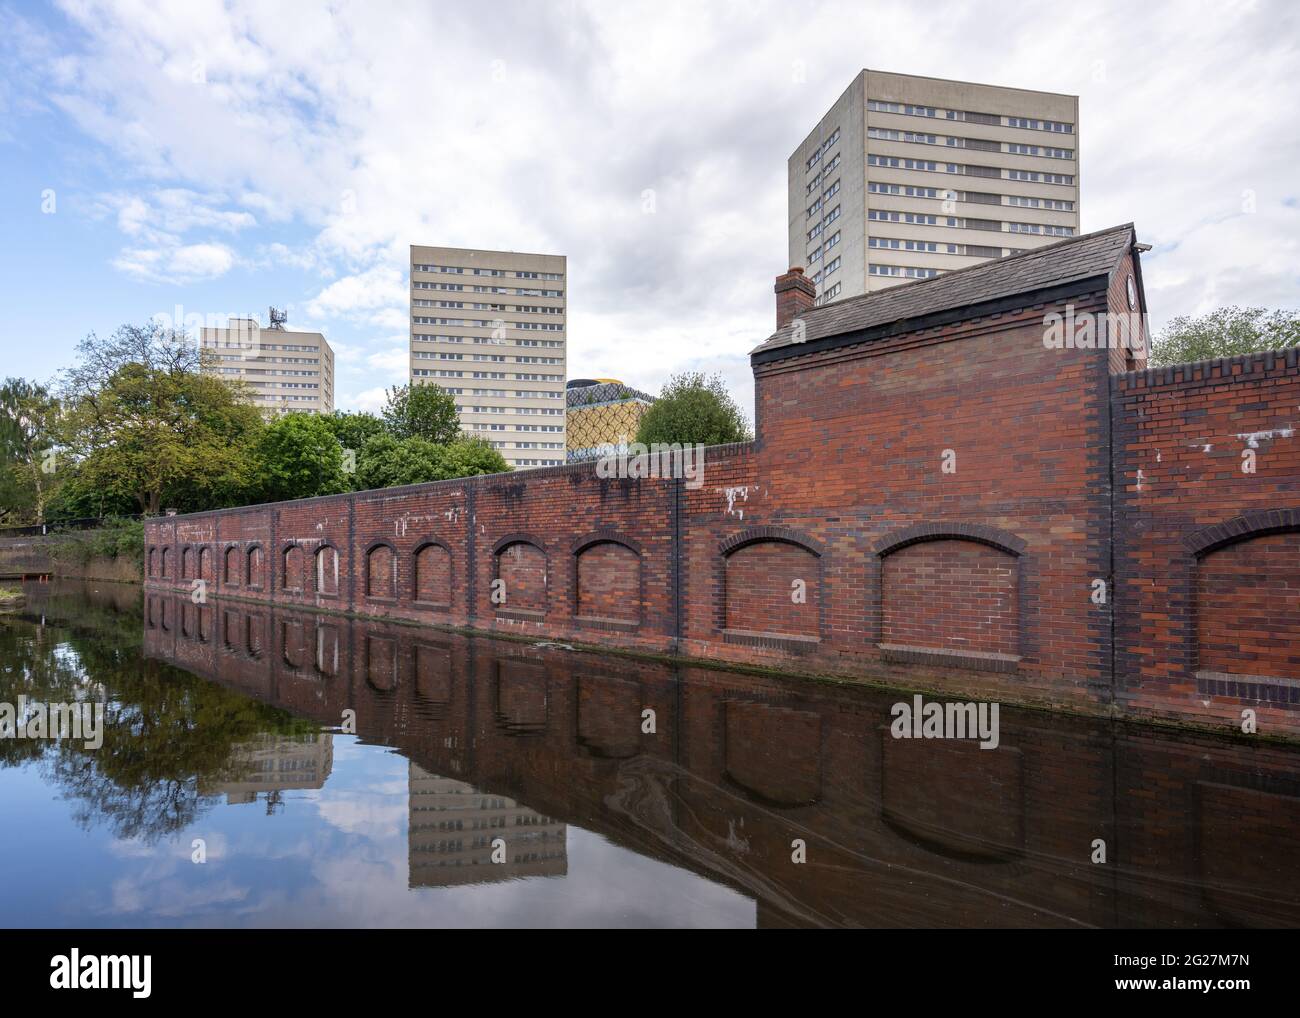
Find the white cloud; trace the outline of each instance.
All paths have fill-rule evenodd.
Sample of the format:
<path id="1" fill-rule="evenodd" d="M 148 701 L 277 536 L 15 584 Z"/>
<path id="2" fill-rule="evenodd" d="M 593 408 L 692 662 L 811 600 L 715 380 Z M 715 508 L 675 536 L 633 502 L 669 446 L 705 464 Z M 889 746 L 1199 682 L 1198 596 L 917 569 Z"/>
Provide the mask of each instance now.
<path id="1" fill-rule="evenodd" d="M 163 188 L 145 194 L 111 193 L 100 196 L 95 207 L 96 214 L 113 213 L 119 230 L 136 245 L 123 248 L 112 264 L 127 275 L 144 281 L 183 284 L 216 278 L 228 272 L 236 262 L 236 254 L 226 243 L 209 240 L 186 244 L 185 234 L 192 231 L 231 234 L 256 226 L 256 220 L 250 213 L 222 208 L 226 200 L 220 195 L 205 195 L 181 188 Z"/>
<path id="2" fill-rule="evenodd" d="M 144 281 L 184 284 L 218 277 L 226 273 L 235 264 L 235 255 L 231 249 L 221 244 L 202 243 L 187 245 L 165 245 L 154 248 L 124 248 L 112 263 L 116 268 L 130 276 Z"/>
<path id="3" fill-rule="evenodd" d="M 369 354 L 365 362 L 370 366 L 393 377 L 396 383 L 404 384 L 407 379 L 407 373 L 410 361 L 409 353 L 403 336 L 403 342 L 401 346 L 382 350 Z"/>
<path id="4" fill-rule="evenodd" d="M 402 272 L 393 266 L 377 265 L 363 272 L 339 279 L 329 285 L 307 303 L 307 313 L 314 318 L 343 317 L 361 315 L 367 318 L 374 318 L 407 305 L 407 289 Z M 406 322 L 405 314 L 401 314 L 400 322 Z"/>
<path id="5" fill-rule="evenodd" d="M 366 412 L 377 413 L 387 404 L 387 394 L 385 386 L 378 386 L 346 397 L 347 406 L 352 409 Z"/>
<path id="6" fill-rule="evenodd" d="M 614 374 L 641 388 L 655 388 L 666 373 L 707 363 L 745 380 L 748 351 L 771 330 L 773 277 L 786 267 L 786 157 L 863 66 L 1080 94 L 1081 211 L 1085 230 L 1135 219 L 1142 239 L 1156 244 L 1144 272 L 1155 319 L 1227 302 L 1296 305 L 1294 204 L 1300 137 L 1288 128 L 1300 99 L 1295 8 L 1281 1 L 1219 3 L 1198 18 L 1168 3 L 1028 7 L 1009 19 L 993 4 L 811 3 L 792 11 L 774 1 L 727 7 L 680 3 L 510 3 L 494 12 L 403 6 L 393 15 L 366 3 L 338 3 L 305 17 L 301 8 L 246 2 L 183 6 L 160 18 L 143 4 L 68 0 L 65 7 L 78 35 L 74 58 L 41 37 L 20 52 L 39 68 L 52 106 L 155 189 L 118 214 L 123 230 L 183 232 L 185 246 L 254 235 L 266 263 L 311 271 L 322 284 L 302 303 L 315 322 L 338 325 L 365 350 L 369 331 L 390 332 L 406 325 L 408 244 L 417 243 L 556 252 L 569 255 L 570 374 Z M 180 278 L 164 266 L 177 256 L 135 240 L 119 261 L 139 278 Z M 380 358 L 369 366 L 372 386 L 394 363 Z M 1257 195 L 1257 213 L 1240 212 L 1246 190 Z"/>

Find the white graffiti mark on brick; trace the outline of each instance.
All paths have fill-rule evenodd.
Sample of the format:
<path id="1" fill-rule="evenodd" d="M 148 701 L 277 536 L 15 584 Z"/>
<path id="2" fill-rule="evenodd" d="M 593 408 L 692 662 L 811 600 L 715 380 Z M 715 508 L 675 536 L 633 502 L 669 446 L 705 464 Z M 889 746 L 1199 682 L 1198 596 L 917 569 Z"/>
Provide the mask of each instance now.
<path id="1" fill-rule="evenodd" d="M 1246 433 L 1240 433 L 1233 436 L 1244 442 L 1248 448 L 1258 449 L 1260 440 L 1270 440 L 1276 438 L 1283 438 L 1288 439 L 1294 436 L 1294 429 L 1288 425 L 1282 428 Z"/>
<path id="2" fill-rule="evenodd" d="M 723 493 L 727 501 L 727 514 L 736 515 L 743 520 L 744 514 L 744 509 L 736 510 L 736 500 L 747 502 L 749 498 L 750 486 L 741 486 L 723 489 Z"/>

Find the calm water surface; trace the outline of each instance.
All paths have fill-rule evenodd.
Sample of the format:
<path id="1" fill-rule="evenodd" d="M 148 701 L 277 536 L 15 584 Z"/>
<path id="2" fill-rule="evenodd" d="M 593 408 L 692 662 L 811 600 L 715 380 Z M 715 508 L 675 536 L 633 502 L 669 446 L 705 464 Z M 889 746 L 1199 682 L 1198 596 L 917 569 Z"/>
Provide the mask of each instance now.
<path id="1" fill-rule="evenodd" d="M 661 664 L 231 602 L 192 603 L 122 585 L 62 583 L 28 586 L 28 608 L 0 619 L 0 702 L 107 701 L 105 742 L 95 751 L 78 742 L 0 739 L 0 926 L 1280 926 L 1300 924 L 1300 751 L 1004 709 L 999 748 L 981 751 L 974 742 L 893 740 L 887 728 L 896 694 Z"/>

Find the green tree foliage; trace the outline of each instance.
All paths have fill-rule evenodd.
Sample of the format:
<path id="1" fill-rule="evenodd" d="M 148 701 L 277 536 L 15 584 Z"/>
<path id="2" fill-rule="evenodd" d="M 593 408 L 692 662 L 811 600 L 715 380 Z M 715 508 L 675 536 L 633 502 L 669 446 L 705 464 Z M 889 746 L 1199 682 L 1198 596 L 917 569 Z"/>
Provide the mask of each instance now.
<path id="1" fill-rule="evenodd" d="M 63 521 L 96 517 L 126 517 L 140 512 L 137 501 L 130 491 L 120 488 L 116 490 L 93 484 L 72 465 L 59 473 L 60 482 L 57 486 L 46 509 L 46 521 L 56 524 Z"/>
<path id="2" fill-rule="evenodd" d="M 1300 312 L 1233 307 L 1222 308 L 1201 316 L 1180 316 L 1171 320 L 1153 343 L 1149 359 L 1152 366 L 1188 363 L 1255 352 L 1279 349 L 1300 345 Z"/>
<path id="3" fill-rule="evenodd" d="M 444 445 L 416 437 L 399 440 L 387 433 L 371 438 L 362 449 L 357 466 L 357 487 L 363 489 L 380 488 L 427 482 L 480 474 L 504 472 L 509 469 L 501 454 L 483 439 L 466 437 Z"/>
<path id="4" fill-rule="evenodd" d="M 446 446 L 443 458 L 443 479 L 507 472 L 511 469 L 501 454 L 487 440 L 480 437 L 467 435 Z"/>
<path id="5" fill-rule="evenodd" d="M 388 401 L 381 414 L 388 433 L 398 440 L 418 437 L 440 444 L 449 444 L 458 438 L 461 430 L 455 402 L 452 396 L 436 384 L 401 385 L 388 391 Z"/>
<path id="6" fill-rule="evenodd" d="M 328 425 L 343 449 L 351 449 L 357 454 L 369 439 L 385 431 L 385 423 L 373 414 L 361 412 L 356 413 L 339 411 L 320 418 Z"/>
<path id="7" fill-rule="evenodd" d="M 44 387 L 19 378 L 9 378 L 0 387 L 0 521 L 13 524 L 42 523 L 47 519 L 47 508 L 56 490 L 58 478 L 58 453 L 55 447 L 55 431 L 58 423 L 59 403 Z"/>
<path id="8" fill-rule="evenodd" d="M 78 348 L 79 364 L 62 375 L 59 399 L 23 380 L 10 380 L 0 390 L 0 520 L 8 507 L 10 522 L 156 514 L 166 507 L 188 512 L 265 501 L 278 501 L 508 470 L 505 460 L 487 442 L 461 434 L 454 399 L 437 385 L 400 386 L 391 390 L 382 418 L 368 413 L 287 414 L 265 424 L 244 385 L 204 371 L 211 356 L 182 333 L 152 323 L 142 326 L 123 325 L 106 340 L 91 334 Z M 56 474 L 35 472 L 50 449 L 55 452 Z"/>
<path id="9" fill-rule="evenodd" d="M 743 414 L 726 388 L 720 375 L 707 376 L 697 371 L 672 376 L 663 388 L 660 396 L 641 419 L 636 441 L 645 444 L 721 444 L 748 440 L 750 436 Z"/>
<path id="10" fill-rule="evenodd" d="M 349 488 L 343 469 L 343 450 L 329 421 L 321 416 L 305 413 L 291 413 L 279 417 L 264 428 L 254 450 L 257 498 L 263 501 L 277 501 L 339 493 Z"/>
<path id="11" fill-rule="evenodd" d="M 84 565 L 93 559 L 112 559 L 120 557 L 139 562 L 143 560 L 144 538 L 144 525 L 142 521 L 127 519 L 108 519 L 93 530 L 69 531 L 59 542 L 51 544 L 50 551 L 54 558 Z"/>
<path id="12" fill-rule="evenodd" d="M 60 431 L 82 478 L 94 486 L 131 491 L 142 513 L 157 514 L 172 494 L 186 495 L 186 508 L 222 504 L 233 492 L 250 487 L 251 448 L 262 429 L 261 417 L 240 387 L 197 371 L 203 362 L 195 344 L 181 333 L 154 324 L 121 327 L 106 341 L 92 334 L 78 346 L 80 363 L 64 374 L 64 414 Z"/>

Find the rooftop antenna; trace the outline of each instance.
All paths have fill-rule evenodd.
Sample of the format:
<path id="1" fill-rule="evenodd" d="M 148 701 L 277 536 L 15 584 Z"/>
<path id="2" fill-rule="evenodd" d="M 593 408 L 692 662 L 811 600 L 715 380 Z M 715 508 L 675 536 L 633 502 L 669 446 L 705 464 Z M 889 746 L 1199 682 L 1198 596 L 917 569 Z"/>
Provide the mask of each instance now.
<path id="1" fill-rule="evenodd" d="M 287 311 L 271 306 L 269 309 L 269 328 L 280 331 L 284 331 L 285 322 L 287 321 Z"/>

